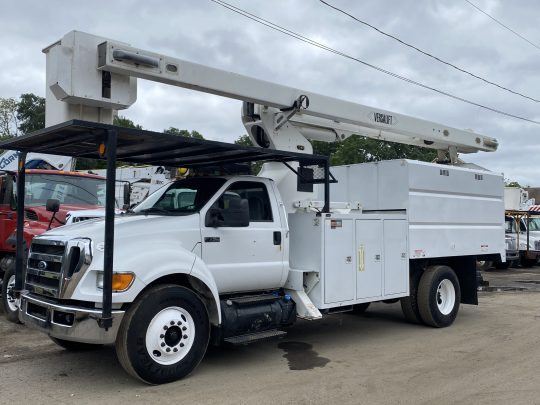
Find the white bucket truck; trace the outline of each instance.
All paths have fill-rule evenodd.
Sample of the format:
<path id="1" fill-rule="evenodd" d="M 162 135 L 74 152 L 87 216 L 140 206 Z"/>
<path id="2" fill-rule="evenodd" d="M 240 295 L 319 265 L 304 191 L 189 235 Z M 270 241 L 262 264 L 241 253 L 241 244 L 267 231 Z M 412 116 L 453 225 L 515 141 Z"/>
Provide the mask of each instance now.
<path id="1" fill-rule="evenodd" d="M 219 166 L 267 160 L 259 176 L 218 175 L 183 179 L 161 188 L 136 207 L 135 212 L 114 218 L 114 186 L 107 190 L 107 218 L 58 228 L 33 239 L 24 281 L 18 266 L 16 290 L 21 293 L 21 318 L 27 325 L 44 331 L 57 343 L 69 349 L 114 342 L 120 362 L 128 373 L 148 383 L 164 383 L 184 377 L 198 365 L 210 342 L 244 343 L 284 333 L 280 330 L 300 318 L 318 320 L 326 313 L 365 310 L 371 301 L 400 301 L 407 319 L 435 327 L 452 325 L 461 303 L 477 304 L 475 260 L 479 257 L 495 257 L 504 260 L 503 178 L 492 173 L 455 167 L 458 152 L 495 151 L 498 142 L 493 138 L 398 114 L 214 69 L 75 31 L 47 49 L 47 112 L 52 119 L 45 130 L 2 144 L 4 148 L 108 159 L 107 182 L 114 182 L 114 160 L 177 167 Z M 244 101 L 241 119 L 257 147 L 248 147 L 110 126 L 113 109 L 126 108 L 135 101 L 135 76 Z M 337 197 L 330 201 L 331 176 L 327 158 L 313 155 L 309 139 L 336 141 L 354 134 L 434 148 L 447 164 L 430 164 L 401 160 L 335 170 L 340 181 L 332 186 Z M 318 201 L 314 184 L 324 185 L 323 201 Z"/>
<path id="2" fill-rule="evenodd" d="M 513 245 L 517 246 L 518 256 L 510 254 L 510 258 L 507 257 L 507 261 L 503 263 L 495 262 L 496 267 L 505 267 L 504 264 L 517 264 L 518 262 L 524 267 L 530 267 L 538 264 L 540 257 L 540 219 L 535 209 L 535 198 L 530 199 L 527 191 L 518 187 L 504 187 L 504 196 L 507 240 L 509 237 L 514 241 Z M 509 252 L 507 248 L 507 256 Z"/>

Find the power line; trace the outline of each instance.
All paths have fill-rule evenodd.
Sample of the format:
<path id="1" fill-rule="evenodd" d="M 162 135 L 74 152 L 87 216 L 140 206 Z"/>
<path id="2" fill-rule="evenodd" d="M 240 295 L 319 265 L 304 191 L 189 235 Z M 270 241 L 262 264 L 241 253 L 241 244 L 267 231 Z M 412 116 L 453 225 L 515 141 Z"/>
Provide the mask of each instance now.
<path id="1" fill-rule="evenodd" d="M 516 115 L 466 99 L 408 78 L 384 69 L 332 48 L 311 39 L 303 36 L 269 21 L 248 12 L 226 2 L 222 0 L 209 0 L 236 13 L 279 32 L 311 45 L 335 54 L 357 62 L 378 71 L 406 82 L 435 92 L 465 103 L 472 105 L 503 115 L 524 121 L 540 125 L 540 121 L 536 121 L 528 118 Z"/>
<path id="2" fill-rule="evenodd" d="M 318 0 L 323 4 L 330 8 L 331 8 L 372 29 L 398 42 L 403 45 L 415 50 L 422 54 L 431 58 L 441 63 L 451 67 L 457 70 L 498 88 L 530 100 L 539 103 L 540 100 L 511 89 L 491 81 L 469 71 L 463 68 L 457 66 L 450 62 L 444 60 L 411 44 L 406 42 L 395 36 L 385 32 L 374 26 L 335 6 L 323 0 Z"/>
<path id="3" fill-rule="evenodd" d="M 540 50 L 540 47 L 525 37 L 506 25 L 477 6 L 470 1 L 468 0 L 463 0 L 465 1 L 480 12 L 482 13 L 494 21 L 520 38 L 527 42 L 531 45 Z"/>

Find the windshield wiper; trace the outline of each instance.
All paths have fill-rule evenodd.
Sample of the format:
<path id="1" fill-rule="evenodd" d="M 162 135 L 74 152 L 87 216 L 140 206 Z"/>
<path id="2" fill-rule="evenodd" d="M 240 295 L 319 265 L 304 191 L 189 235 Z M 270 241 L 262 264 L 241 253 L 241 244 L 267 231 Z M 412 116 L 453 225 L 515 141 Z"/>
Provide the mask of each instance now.
<path id="1" fill-rule="evenodd" d="M 152 207 L 144 209 L 136 212 L 137 213 L 149 214 L 150 213 L 161 213 L 166 215 L 170 215 L 171 213 L 172 212 L 168 210 L 160 207 Z"/>

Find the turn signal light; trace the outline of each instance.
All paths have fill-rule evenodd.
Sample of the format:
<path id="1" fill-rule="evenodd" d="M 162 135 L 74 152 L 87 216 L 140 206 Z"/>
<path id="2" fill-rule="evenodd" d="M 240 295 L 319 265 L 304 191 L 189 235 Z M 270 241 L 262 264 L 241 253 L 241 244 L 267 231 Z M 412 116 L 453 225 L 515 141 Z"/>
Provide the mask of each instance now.
<path id="1" fill-rule="evenodd" d="M 112 292 L 122 292 L 127 290 L 132 284 L 136 276 L 132 273 L 113 273 L 112 282 Z M 96 285 L 98 289 L 103 289 L 103 272 L 98 272 L 96 281 Z"/>

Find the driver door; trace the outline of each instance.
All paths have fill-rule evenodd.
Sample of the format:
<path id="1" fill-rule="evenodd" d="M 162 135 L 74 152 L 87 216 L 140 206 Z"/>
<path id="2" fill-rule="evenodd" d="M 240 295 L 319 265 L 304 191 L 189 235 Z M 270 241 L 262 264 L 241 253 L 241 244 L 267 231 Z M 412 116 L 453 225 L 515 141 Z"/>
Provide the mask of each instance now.
<path id="1" fill-rule="evenodd" d="M 232 199 L 246 199 L 249 205 L 250 215 L 249 225 L 244 227 L 236 227 L 225 225 L 217 227 L 205 227 L 205 217 L 208 210 L 202 213 L 201 218 L 202 240 L 202 258 L 214 276 L 219 292 L 228 292 L 258 290 L 279 287 L 282 279 L 284 270 L 283 259 L 283 242 L 284 234 L 277 209 L 277 203 L 268 191 L 267 185 L 261 181 L 238 181 L 231 184 L 209 208 L 227 210 Z"/>

